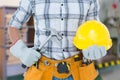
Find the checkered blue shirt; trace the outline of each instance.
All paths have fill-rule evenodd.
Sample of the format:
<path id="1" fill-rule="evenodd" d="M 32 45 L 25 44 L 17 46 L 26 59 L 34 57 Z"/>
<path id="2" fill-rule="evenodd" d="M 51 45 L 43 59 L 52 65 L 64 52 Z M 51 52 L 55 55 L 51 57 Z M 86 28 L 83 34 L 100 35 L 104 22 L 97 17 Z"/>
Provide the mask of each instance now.
<path id="1" fill-rule="evenodd" d="M 17 10 L 14 14 L 10 22 L 10 26 L 18 28 L 21 28 L 23 24 L 24 23 L 28 21 L 31 15 L 33 15 L 34 19 L 35 36 L 34 37 L 34 47 L 38 47 L 41 46 L 50 34 L 50 31 L 46 31 L 43 29 L 48 28 L 52 28 L 56 30 L 60 35 L 62 35 L 63 40 L 59 40 L 55 37 L 52 37 L 45 45 L 42 51 L 43 51 L 42 54 L 50 58 L 58 59 L 59 60 L 64 59 L 79 53 L 79 52 L 75 47 L 72 42 L 73 38 L 75 35 L 76 31 L 80 24 L 88 20 L 92 19 L 99 20 L 99 7 L 98 0 L 21 0 L 20 4 Z"/>

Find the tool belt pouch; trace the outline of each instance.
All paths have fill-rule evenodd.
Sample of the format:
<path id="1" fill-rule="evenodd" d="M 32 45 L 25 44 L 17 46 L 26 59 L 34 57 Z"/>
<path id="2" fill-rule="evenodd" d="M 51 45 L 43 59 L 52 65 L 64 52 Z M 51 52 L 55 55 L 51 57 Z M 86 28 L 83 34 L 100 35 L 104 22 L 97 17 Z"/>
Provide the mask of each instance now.
<path id="1" fill-rule="evenodd" d="M 37 69 L 35 65 L 34 67 L 34 65 L 29 68 L 24 75 L 24 80 L 52 80 L 53 73 L 52 75 L 53 68 L 50 67 L 52 66 L 47 67 L 49 66 L 45 66 L 41 61 L 39 64 L 41 66 Z"/>
<path id="2" fill-rule="evenodd" d="M 82 64 L 81 68 L 80 66 L 79 68 L 79 72 L 80 74 L 79 73 L 80 79 L 81 80 L 95 80 L 96 76 L 97 78 L 98 73 L 94 66 L 94 62 L 93 62 L 89 64 Z"/>

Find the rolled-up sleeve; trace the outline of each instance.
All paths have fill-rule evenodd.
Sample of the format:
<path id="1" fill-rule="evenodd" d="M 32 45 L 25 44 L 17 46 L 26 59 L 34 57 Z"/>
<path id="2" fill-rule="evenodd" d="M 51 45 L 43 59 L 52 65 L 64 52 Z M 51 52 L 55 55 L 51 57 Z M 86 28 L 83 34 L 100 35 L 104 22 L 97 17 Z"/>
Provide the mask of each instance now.
<path id="1" fill-rule="evenodd" d="M 25 22 L 27 22 L 32 14 L 32 8 L 31 4 L 29 0 L 21 0 L 19 6 L 16 11 L 13 15 L 9 23 L 10 28 L 11 27 L 14 27 L 20 29 Z"/>
<path id="2" fill-rule="evenodd" d="M 91 0 L 91 4 L 88 12 L 86 20 L 90 20 L 94 19 L 95 20 L 99 20 L 99 12 L 100 8 L 99 1 L 97 0 Z"/>

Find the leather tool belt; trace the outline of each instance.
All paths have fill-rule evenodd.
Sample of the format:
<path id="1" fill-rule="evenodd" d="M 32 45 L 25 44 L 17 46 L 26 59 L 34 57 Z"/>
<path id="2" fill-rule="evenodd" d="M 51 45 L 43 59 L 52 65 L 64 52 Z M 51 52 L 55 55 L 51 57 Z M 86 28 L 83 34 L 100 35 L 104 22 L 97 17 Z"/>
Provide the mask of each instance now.
<path id="1" fill-rule="evenodd" d="M 24 76 L 24 80 L 52 80 L 53 76 L 57 77 L 58 78 L 66 78 L 70 76 L 71 75 L 72 75 L 74 80 L 95 80 L 96 76 L 97 78 L 98 73 L 95 68 L 94 65 L 94 63 L 93 62 L 87 65 L 82 63 L 82 56 L 80 55 L 75 56 L 77 55 L 73 56 L 69 58 L 62 60 L 55 60 L 48 58 L 44 56 L 41 57 L 38 63 L 37 67 L 35 66 L 34 65 L 29 68 L 26 72 Z"/>

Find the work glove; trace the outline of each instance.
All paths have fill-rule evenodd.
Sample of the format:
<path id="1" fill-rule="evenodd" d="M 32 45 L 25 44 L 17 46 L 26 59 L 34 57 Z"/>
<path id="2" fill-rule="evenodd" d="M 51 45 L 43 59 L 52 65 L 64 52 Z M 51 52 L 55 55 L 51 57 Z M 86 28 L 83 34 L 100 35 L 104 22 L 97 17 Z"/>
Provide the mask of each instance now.
<path id="1" fill-rule="evenodd" d="M 88 48 L 84 50 L 82 50 L 83 55 L 86 59 L 95 60 L 99 59 L 103 57 L 107 54 L 107 51 L 106 51 L 104 46 L 99 47 L 96 45 L 92 45 L 94 46 L 91 46 Z"/>
<path id="2" fill-rule="evenodd" d="M 10 46 L 10 51 L 12 55 L 20 59 L 22 63 L 28 67 L 29 67 L 34 64 L 34 63 L 38 61 L 38 60 L 41 56 L 40 53 L 39 53 L 35 50 L 33 48 L 29 48 L 24 44 L 22 40 L 18 40 L 11 48 Z"/>

